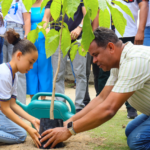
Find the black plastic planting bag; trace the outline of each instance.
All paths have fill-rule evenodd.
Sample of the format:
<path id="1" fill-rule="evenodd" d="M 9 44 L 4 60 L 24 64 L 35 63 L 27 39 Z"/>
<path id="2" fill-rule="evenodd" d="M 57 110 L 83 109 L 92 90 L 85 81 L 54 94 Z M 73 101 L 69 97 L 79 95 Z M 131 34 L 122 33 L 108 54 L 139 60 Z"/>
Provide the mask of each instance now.
<path id="1" fill-rule="evenodd" d="M 39 133 L 40 135 L 45 131 L 49 129 L 52 129 L 56 127 L 63 127 L 63 120 L 61 119 L 57 119 L 51 120 L 48 118 L 41 118 L 40 121 L 40 128 Z M 41 142 L 41 147 L 39 148 L 44 149 L 50 149 L 50 148 L 52 144 L 51 144 L 47 147 L 45 148 L 43 147 L 49 139 L 48 140 L 43 142 L 42 144 Z M 54 147 L 56 148 L 60 148 L 64 147 L 64 145 L 61 141 L 61 143 L 59 143 Z"/>

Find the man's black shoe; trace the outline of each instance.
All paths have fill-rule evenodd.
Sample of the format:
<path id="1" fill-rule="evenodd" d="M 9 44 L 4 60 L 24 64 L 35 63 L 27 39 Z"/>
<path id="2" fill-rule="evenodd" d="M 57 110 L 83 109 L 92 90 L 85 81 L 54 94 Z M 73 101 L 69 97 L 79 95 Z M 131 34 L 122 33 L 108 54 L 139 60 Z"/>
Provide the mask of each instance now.
<path id="1" fill-rule="evenodd" d="M 133 119 L 138 116 L 137 111 L 137 110 L 132 107 L 128 107 L 127 110 L 127 114 L 128 112 L 127 117 L 129 119 Z"/>

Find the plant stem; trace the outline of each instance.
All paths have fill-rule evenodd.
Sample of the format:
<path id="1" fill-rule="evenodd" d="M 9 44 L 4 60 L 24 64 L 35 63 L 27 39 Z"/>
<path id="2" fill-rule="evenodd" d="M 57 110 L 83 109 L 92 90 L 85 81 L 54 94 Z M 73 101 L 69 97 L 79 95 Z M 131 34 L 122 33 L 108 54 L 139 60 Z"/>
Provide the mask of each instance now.
<path id="1" fill-rule="evenodd" d="M 59 45 L 59 54 L 58 61 L 58 65 L 55 76 L 53 82 L 53 90 L 51 103 L 50 112 L 50 119 L 53 120 L 54 120 L 54 103 L 55 93 L 56 81 L 58 73 L 60 68 L 61 54 L 61 45 L 62 33 L 64 20 L 64 16 L 63 14 L 62 21 L 60 34 Z"/>

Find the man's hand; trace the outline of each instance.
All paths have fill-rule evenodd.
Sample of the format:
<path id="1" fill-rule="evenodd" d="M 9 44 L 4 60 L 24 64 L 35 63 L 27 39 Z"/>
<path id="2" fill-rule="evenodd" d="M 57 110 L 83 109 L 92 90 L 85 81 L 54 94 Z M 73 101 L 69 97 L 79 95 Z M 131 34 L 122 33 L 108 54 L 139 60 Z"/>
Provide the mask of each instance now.
<path id="1" fill-rule="evenodd" d="M 39 148 L 39 144 L 41 147 L 41 144 L 39 140 L 39 138 L 41 138 L 40 134 L 37 132 L 38 131 L 31 127 L 28 127 L 27 131 L 30 135 L 34 142 L 37 147 Z"/>
<path id="2" fill-rule="evenodd" d="M 31 122 L 37 130 L 39 133 L 40 124 L 40 120 L 35 118 L 35 120 L 34 118 Z"/>
<path id="3" fill-rule="evenodd" d="M 47 140 L 49 141 L 44 145 L 44 149 L 45 148 L 52 143 L 51 149 L 52 148 L 53 148 L 59 143 L 66 140 L 70 137 L 71 137 L 71 134 L 69 130 L 65 127 L 60 127 L 56 128 L 47 130 L 44 132 L 43 132 L 41 136 L 43 137 L 40 141 L 41 143 Z"/>
<path id="4" fill-rule="evenodd" d="M 144 35 L 144 31 L 141 31 L 139 30 L 136 35 L 135 37 L 134 44 L 137 45 L 143 45 Z"/>
<path id="5" fill-rule="evenodd" d="M 71 36 L 71 40 L 73 40 L 77 39 L 80 34 L 82 30 L 82 28 L 78 26 L 78 27 L 71 31 L 70 36 Z"/>

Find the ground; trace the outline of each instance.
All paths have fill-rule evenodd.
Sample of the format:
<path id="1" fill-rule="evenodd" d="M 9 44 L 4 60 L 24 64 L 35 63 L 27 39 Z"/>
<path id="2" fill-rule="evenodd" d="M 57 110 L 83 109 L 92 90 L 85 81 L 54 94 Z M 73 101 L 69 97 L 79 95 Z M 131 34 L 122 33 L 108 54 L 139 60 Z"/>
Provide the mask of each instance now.
<path id="1" fill-rule="evenodd" d="M 98 146 L 102 143 L 103 139 L 104 138 L 92 138 L 90 135 L 90 133 L 85 133 L 87 132 L 83 133 L 82 133 L 75 136 L 73 136 L 65 142 L 64 141 L 65 147 L 63 148 L 62 149 L 65 150 L 63 149 L 68 150 L 94 150 L 92 149 L 96 146 Z M 6 145 L 0 146 L 0 149 L 3 150 L 37 150 L 37 149 L 32 141 L 31 137 L 28 136 L 25 142 L 21 144 L 11 145 Z M 58 150 L 61 150 L 61 147 L 60 149 Z"/>
<path id="2" fill-rule="evenodd" d="M 126 118 L 126 113 L 125 106 L 122 106 L 122 107 L 118 112 L 116 116 L 111 120 L 99 127 L 93 130 L 86 132 L 78 134 L 75 136 L 73 136 L 65 142 L 64 141 L 65 147 L 62 149 L 65 150 L 112 150 L 129 150 L 129 149 L 126 142 L 126 138 L 124 133 L 125 127 L 129 121 L 130 120 Z M 37 149 L 33 143 L 32 140 L 28 134 L 28 136 L 25 142 L 25 143 L 13 145 L 0 145 L 0 150 L 35 150 Z M 71 98 L 73 101 L 75 98 L 75 89 L 69 87 L 73 85 L 69 83 L 69 84 L 66 85 L 66 89 L 65 94 Z M 91 98 L 92 100 L 95 96 L 96 94 L 93 85 L 90 85 L 89 88 Z M 27 104 L 31 101 L 29 100 L 31 99 L 27 98 Z M 26 121 L 25 122 L 30 125 L 30 123 Z"/>

